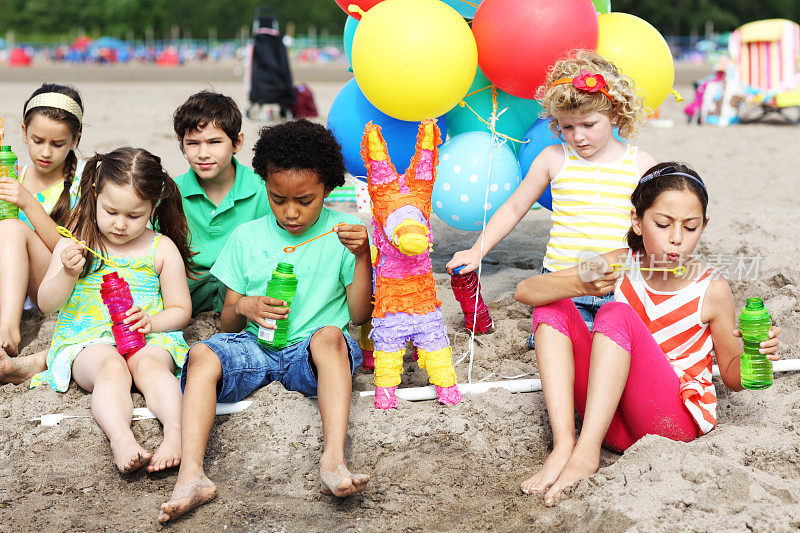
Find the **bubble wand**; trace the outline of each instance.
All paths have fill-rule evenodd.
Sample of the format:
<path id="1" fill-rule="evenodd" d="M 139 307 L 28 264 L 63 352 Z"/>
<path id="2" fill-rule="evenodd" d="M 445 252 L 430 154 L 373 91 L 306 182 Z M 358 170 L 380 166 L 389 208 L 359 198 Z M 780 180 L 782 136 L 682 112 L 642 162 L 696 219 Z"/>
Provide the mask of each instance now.
<path id="1" fill-rule="evenodd" d="M 335 225 L 332 229 L 313 238 L 293 246 L 289 246 L 284 248 L 284 253 L 290 253 L 294 251 L 298 247 L 311 242 L 314 240 L 334 232 L 338 228 L 346 225 L 344 222 L 339 224 Z"/>
<path id="2" fill-rule="evenodd" d="M 67 238 L 71 239 L 77 243 L 83 245 L 88 252 L 92 253 L 96 257 L 101 260 L 118 267 L 119 266 L 113 259 L 104 256 L 98 252 L 88 247 L 74 236 L 71 231 L 66 228 L 62 226 L 57 226 L 57 230 L 59 234 Z"/>
<path id="3" fill-rule="evenodd" d="M 609 265 L 615 270 L 629 270 L 652 271 L 657 271 L 670 272 L 674 273 L 678 277 L 682 276 L 686 273 L 688 269 L 685 265 L 681 265 L 673 268 L 640 267 L 637 268 L 628 266 L 618 263 L 614 263 Z"/>

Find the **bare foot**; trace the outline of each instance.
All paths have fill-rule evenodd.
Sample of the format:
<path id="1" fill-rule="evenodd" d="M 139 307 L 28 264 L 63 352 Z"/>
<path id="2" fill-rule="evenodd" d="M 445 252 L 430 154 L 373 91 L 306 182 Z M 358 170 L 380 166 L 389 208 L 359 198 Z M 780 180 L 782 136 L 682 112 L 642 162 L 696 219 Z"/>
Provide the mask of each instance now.
<path id="1" fill-rule="evenodd" d="M 4 349 L 0 348 L 0 384 L 12 383 L 13 384 L 21 384 L 33 377 L 36 373 L 46 370 L 46 361 L 47 351 L 43 351 L 29 356 L 19 356 L 11 358 Z"/>
<path id="2" fill-rule="evenodd" d="M 561 472 L 571 456 L 575 444 L 571 443 L 568 445 L 560 446 L 555 448 L 547 458 L 538 472 L 528 479 L 522 482 L 521 487 L 522 492 L 526 494 L 543 493 L 546 488 L 557 480 Z"/>
<path id="3" fill-rule="evenodd" d="M 169 438 L 165 436 L 158 448 L 153 455 L 147 467 L 148 472 L 154 472 L 164 470 L 168 468 L 176 467 L 180 465 L 181 457 L 181 442 L 179 438 Z"/>
<path id="4" fill-rule="evenodd" d="M 574 452 L 560 474 L 558 478 L 547 492 L 544 498 L 545 505 L 550 506 L 554 506 L 564 490 L 583 478 L 587 478 L 598 471 L 599 465 L 599 449 L 597 455 L 593 457 L 586 456 L 582 454 Z"/>
<path id="5" fill-rule="evenodd" d="M 114 462 L 119 471 L 124 474 L 132 472 L 148 464 L 152 458 L 152 454 L 143 448 L 132 438 L 128 441 L 122 442 L 115 444 L 111 443 L 112 452 L 114 456 Z"/>
<path id="6" fill-rule="evenodd" d="M 345 497 L 363 491 L 370 479 L 369 475 L 363 474 L 354 474 L 349 471 L 343 460 L 334 465 L 328 465 L 326 459 L 320 459 L 320 478 L 322 483 L 321 492 L 328 495 L 334 495 L 338 497 Z"/>
<path id="7" fill-rule="evenodd" d="M 18 348 L 21 338 L 19 332 L 15 333 L 8 331 L 0 331 L 0 347 L 11 357 L 16 357 L 18 354 Z"/>
<path id="8" fill-rule="evenodd" d="M 195 477 L 191 479 L 185 484 L 176 484 L 169 502 L 162 503 L 161 510 L 158 521 L 162 523 L 175 519 L 193 509 L 208 502 L 216 497 L 216 486 L 201 472 Z"/>

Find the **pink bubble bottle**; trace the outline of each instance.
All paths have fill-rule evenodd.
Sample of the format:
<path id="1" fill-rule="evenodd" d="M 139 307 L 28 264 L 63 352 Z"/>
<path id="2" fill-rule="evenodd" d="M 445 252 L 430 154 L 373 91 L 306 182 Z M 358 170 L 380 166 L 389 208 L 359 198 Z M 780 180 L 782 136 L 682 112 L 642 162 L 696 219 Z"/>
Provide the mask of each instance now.
<path id="1" fill-rule="evenodd" d="M 126 313 L 134 304 L 129 286 L 126 281 L 115 272 L 103 276 L 103 281 L 100 287 L 101 298 L 108 309 L 112 320 L 112 330 L 118 351 L 126 360 L 136 352 L 145 346 L 146 342 L 144 334 L 137 331 L 129 331 L 129 325 L 124 324 L 124 320 L 127 318 Z"/>
<path id="2" fill-rule="evenodd" d="M 464 320 L 465 328 L 469 331 L 473 331 L 473 325 L 477 334 L 481 334 L 493 331 L 494 327 L 493 321 L 480 293 L 480 285 L 478 279 L 477 273 L 474 271 L 464 274 L 459 273 L 466 265 L 462 265 L 453 269 L 453 274 L 451 278 L 451 286 L 454 294 L 461 307 L 464 314 Z M 477 297 L 477 310 L 474 302 Z"/>

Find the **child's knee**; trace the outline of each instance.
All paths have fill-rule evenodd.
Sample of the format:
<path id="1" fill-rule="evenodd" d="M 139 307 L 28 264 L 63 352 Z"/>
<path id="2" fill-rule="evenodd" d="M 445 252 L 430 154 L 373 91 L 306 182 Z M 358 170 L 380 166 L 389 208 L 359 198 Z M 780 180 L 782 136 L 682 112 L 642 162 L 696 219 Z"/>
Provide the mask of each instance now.
<path id="1" fill-rule="evenodd" d="M 595 324 L 611 323 L 618 324 L 625 321 L 630 317 L 632 313 L 635 314 L 632 307 L 626 303 L 613 301 L 605 304 L 599 309 L 595 319 Z"/>
<path id="2" fill-rule="evenodd" d="M 5 242 L 24 241 L 25 237 L 25 230 L 30 228 L 24 222 L 18 219 L 4 219 L 0 221 L 0 241 Z"/>
<path id="3" fill-rule="evenodd" d="M 332 326 L 327 326 L 318 330 L 313 334 L 309 345 L 312 357 L 315 362 L 322 358 L 328 359 L 333 358 L 347 358 L 348 352 L 348 346 L 343 333 L 339 328 Z"/>
<path id="4" fill-rule="evenodd" d="M 112 356 L 104 358 L 100 363 L 98 370 L 98 381 L 105 378 L 110 380 L 117 381 L 123 380 L 124 381 L 130 382 L 132 378 L 126 362 L 121 356 Z"/>
<path id="5" fill-rule="evenodd" d="M 199 343 L 192 346 L 187 353 L 185 364 L 186 368 L 196 372 L 201 370 L 214 371 L 219 371 L 221 374 L 221 363 L 218 355 L 208 346 L 202 343 Z"/>

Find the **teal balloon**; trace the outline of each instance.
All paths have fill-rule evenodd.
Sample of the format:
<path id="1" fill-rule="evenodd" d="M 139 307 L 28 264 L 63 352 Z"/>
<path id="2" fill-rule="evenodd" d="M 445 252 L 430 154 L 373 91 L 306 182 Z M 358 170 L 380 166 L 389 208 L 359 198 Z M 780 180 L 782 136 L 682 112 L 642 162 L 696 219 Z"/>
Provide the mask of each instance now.
<path id="1" fill-rule="evenodd" d="M 348 62 L 351 66 L 349 71 L 352 71 L 352 49 L 355 32 L 359 21 L 348 15 L 344 28 L 343 41 L 344 49 Z"/>
<path id="2" fill-rule="evenodd" d="M 535 100 L 530 100 L 516 97 L 498 89 L 497 94 L 498 113 L 507 108 L 497 119 L 495 126 L 496 131 L 515 139 L 521 139 L 530 126 L 536 121 L 541 110 L 540 104 Z M 475 113 L 489 122 L 493 108 L 491 89 L 486 89 L 463 99 L 475 112 L 466 107 L 456 106 L 446 114 L 449 131 L 451 137 L 470 131 L 480 131 L 491 132 L 489 126 L 479 119 Z M 476 76 L 467 93 L 489 86 L 492 82 L 478 69 Z M 521 148 L 519 142 L 509 140 L 508 144 L 516 156 Z"/>
<path id="3" fill-rule="evenodd" d="M 487 132 L 471 131 L 452 137 L 440 147 L 437 175 L 432 194 L 433 212 L 446 223 L 454 228 L 469 231 L 482 230 L 485 205 L 487 222 L 496 211 L 511 195 L 521 182 L 521 173 L 518 161 L 508 144 L 499 144 L 493 141 L 492 135 Z"/>
<path id="4" fill-rule="evenodd" d="M 592 0 L 593 3 L 598 14 L 603 14 L 611 12 L 611 0 Z"/>
<path id="5" fill-rule="evenodd" d="M 468 3 L 462 0 L 440 0 L 449 5 L 455 9 L 461 16 L 465 18 L 470 19 L 474 18 L 477 7 L 469 4 L 479 4 L 481 0 L 467 0 L 470 2 Z"/>

